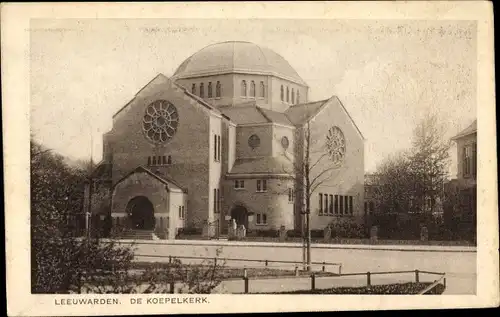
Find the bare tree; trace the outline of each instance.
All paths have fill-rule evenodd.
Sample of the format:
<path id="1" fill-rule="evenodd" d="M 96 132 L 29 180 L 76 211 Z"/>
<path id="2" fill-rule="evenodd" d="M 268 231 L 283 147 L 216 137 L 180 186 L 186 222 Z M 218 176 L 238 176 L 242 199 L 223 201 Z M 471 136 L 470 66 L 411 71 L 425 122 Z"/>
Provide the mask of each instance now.
<path id="1" fill-rule="evenodd" d="M 295 206 L 300 211 L 302 228 L 303 248 L 303 261 L 307 270 L 311 270 L 311 230 L 310 226 L 311 200 L 312 196 L 320 186 L 326 182 L 331 180 L 342 165 L 345 152 L 345 144 L 334 144 L 337 148 L 333 150 L 335 154 L 326 147 L 327 140 L 323 140 L 314 134 L 311 128 L 310 118 L 305 123 L 296 127 L 294 157 L 293 159 L 289 158 L 291 163 L 285 170 L 293 179 L 295 188 L 294 190 L 296 199 Z M 334 155 L 336 159 L 332 159 Z"/>
<path id="2" fill-rule="evenodd" d="M 439 120 L 438 115 L 429 112 L 417 125 L 414 131 L 412 152 L 410 159 L 410 167 L 414 178 L 415 184 L 414 193 L 415 205 L 419 207 L 420 211 L 429 212 L 435 212 L 436 202 L 443 199 L 443 186 L 448 177 L 449 155 L 450 142 L 443 138 L 446 130 L 445 126 Z"/>

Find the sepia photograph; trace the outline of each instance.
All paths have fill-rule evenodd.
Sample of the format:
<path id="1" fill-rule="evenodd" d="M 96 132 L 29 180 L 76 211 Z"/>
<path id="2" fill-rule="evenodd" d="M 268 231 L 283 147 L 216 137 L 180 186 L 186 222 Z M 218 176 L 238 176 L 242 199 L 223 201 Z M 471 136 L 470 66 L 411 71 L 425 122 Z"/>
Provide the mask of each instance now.
<path id="1" fill-rule="evenodd" d="M 33 295 L 66 295 L 51 299 L 52 306 L 120 305 L 122 297 L 95 297 L 99 295 L 166 294 L 161 296 L 127 297 L 129 304 L 209 304 L 210 294 L 269 295 L 478 295 L 479 211 L 495 217 L 496 210 L 481 208 L 478 193 L 481 154 L 478 137 L 485 125 L 478 125 L 478 40 L 478 21 L 464 19 L 232 18 L 207 18 L 31 18 L 27 24 L 29 84 L 27 115 L 29 123 L 29 184 L 29 292 Z M 194 295 L 182 298 L 174 294 Z"/>

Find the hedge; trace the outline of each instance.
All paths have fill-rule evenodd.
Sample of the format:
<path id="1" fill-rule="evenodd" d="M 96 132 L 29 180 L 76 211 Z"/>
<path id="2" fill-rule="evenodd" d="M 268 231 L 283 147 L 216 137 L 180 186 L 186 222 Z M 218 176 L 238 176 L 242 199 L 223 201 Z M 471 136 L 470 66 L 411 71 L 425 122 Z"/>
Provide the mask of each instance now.
<path id="1" fill-rule="evenodd" d="M 411 282 L 409 283 L 388 284 L 382 285 L 376 285 L 369 287 L 343 287 L 323 289 L 307 290 L 299 290 L 283 292 L 257 293 L 255 294 L 359 294 L 382 295 L 411 295 L 418 294 L 433 283 L 417 283 Z M 444 285 L 439 284 L 426 294 L 442 294 L 445 289 Z"/>

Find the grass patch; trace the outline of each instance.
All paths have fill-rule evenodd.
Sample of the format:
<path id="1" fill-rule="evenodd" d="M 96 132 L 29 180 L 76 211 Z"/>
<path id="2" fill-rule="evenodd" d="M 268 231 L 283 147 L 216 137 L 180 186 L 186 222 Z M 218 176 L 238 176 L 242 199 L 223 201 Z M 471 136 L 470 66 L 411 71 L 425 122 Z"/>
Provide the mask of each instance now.
<path id="1" fill-rule="evenodd" d="M 256 294 L 321 294 L 325 295 L 330 294 L 349 294 L 384 295 L 411 295 L 418 294 L 433 283 L 417 283 L 411 282 L 409 283 L 388 284 L 382 285 L 374 285 L 370 287 L 341 287 L 324 289 L 308 290 L 301 290 L 281 292 L 259 293 L 253 293 Z M 445 288 L 443 284 L 439 284 L 426 294 L 434 294 L 439 295 L 444 292 Z"/>
<path id="2" fill-rule="evenodd" d="M 281 276 L 295 276 L 296 274 L 295 270 L 279 269 L 275 268 L 264 267 L 260 268 L 246 268 L 248 278 L 268 277 L 272 276 L 276 277 Z M 243 278 L 244 274 L 244 268 L 222 266 L 217 268 L 217 274 L 220 278 L 224 279 Z M 167 262 L 134 262 L 132 269 L 137 270 L 157 269 L 158 270 L 167 270 L 173 265 Z M 206 264 L 185 264 L 185 269 L 194 268 L 210 268 L 210 265 Z M 310 272 L 299 270 L 298 272 L 299 276 L 308 276 L 312 273 Z M 315 272 L 318 274 L 324 274 L 324 272 Z"/>

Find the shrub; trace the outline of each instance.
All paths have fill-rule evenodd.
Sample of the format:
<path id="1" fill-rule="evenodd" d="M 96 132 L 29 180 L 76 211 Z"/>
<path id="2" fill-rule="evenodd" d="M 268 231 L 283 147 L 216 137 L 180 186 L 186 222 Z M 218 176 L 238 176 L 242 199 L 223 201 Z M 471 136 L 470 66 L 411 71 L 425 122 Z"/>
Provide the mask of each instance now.
<path id="1" fill-rule="evenodd" d="M 367 237 L 366 229 L 364 225 L 351 222 L 344 222 L 340 223 L 336 223 L 330 226 L 332 230 L 331 233 L 332 238 L 336 237 L 339 238 L 357 238 L 359 239 Z"/>
<path id="2" fill-rule="evenodd" d="M 279 230 L 273 229 L 267 229 L 255 230 L 251 230 L 247 229 L 247 236 L 252 237 L 271 237 L 276 238 L 274 237 L 279 237 Z"/>
<path id="3" fill-rule="evenodd" d="M 179 228 L 178 234 L 179 236 L 186 235 L 201 235 L 202 233 L 202 228 L 191 228 L 187 227 L 189 228 Z"/>

